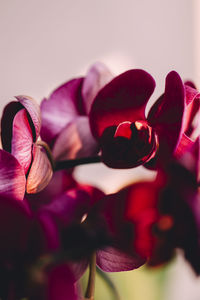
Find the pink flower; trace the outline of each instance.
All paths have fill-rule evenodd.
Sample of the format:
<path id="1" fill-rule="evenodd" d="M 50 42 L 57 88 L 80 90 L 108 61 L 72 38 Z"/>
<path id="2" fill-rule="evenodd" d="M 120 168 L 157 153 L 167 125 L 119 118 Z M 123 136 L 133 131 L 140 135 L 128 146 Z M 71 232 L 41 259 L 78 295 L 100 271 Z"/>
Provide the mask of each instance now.
<path id="1" fill-rule="evenodd" d="M 9 152 L 6 156 L 5 152 L 1 152 L 1 163 L 2 167 L 5 166 L 4 161 L 4 156 L 13 163 L 7 164 L 6 168 L 11 170 L 7 172 L 7 175 L 12 173 L 13 181 L 15 177 L 14 173 L 20 174 L 21 194 L 17 196 L 21 199 L 23 199 L 25 190 L 29 193 L 34 193 L 39 191 L 47 185 L 52 175 L 52 166 L 44 150 L 38 142 L 39 138 L 41 124 L 40 109 L 36 102 L 31 98 L 27 96 L 19 96 L 17 97 L 18 102 L 14 101 L 9 103 L 4 109 L 1 124 L 1 133 L 3 149 Z M 15 170 L 14 163 L 17 167 L 17 171 Z M 6 177 L 4 173 L 4 181 Z M 26 176 L 26 182 L 24 179 Z"/>
<path id="2" fill-rule="evenodd" d="M 93 100 L 97 93 L 105 84 L 111 80 L 113 76 L 107 68 L 102 63 L 97 63 L 91 67 L 85 77 L 76 78 L 65 83 L 59 87 L 52 93 L 48 99 L 44 99 L 41 104 L 42 122 L 41 135 L 42 139 L 48 143 L 52 150 L 55 160 L 73 159 L 98 154 L 98 146 L 91 134 L 88 118 L 88 114 Z"/>

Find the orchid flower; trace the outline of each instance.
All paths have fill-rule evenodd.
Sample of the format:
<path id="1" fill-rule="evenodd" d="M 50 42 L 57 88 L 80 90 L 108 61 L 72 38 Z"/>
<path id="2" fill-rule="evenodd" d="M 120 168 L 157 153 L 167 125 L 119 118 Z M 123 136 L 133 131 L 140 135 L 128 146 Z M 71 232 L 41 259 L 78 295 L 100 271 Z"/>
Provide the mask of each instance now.
<path id="1" fill-rule="evenodd" d="M 40 143 L 39 138 L 41 124 L 40 109 L 36 102 L 31 97 L 25 96 L 19 96 L 15 98 L 19 101 L 10 102 L 5 108 L 3 114 L 1 122 L 1 134 L 3 149 L 10 153 L 6 155 L 5 152 L 1 152 L 1 163 L 2 167 L 8 168 L 10 167 L 9 175 L 16 181 L 17 179 L 15 175 L 16 173 L 20 174 L 21 193 L 19 197 L 22 201 L 24 195 L 25 189 L 27 193 L 34 193 L 43 189 L 49 182 L 53 173 L 51 163 L 46 153 Z M 6 160 L 8 161 L 10 156 L 10 163 L 5 164 L 4 157 L 7 156 Z M 26 177 L 26 181 L 24 181 L 24 177 Z M 11 184 L 10 182 L 6 184 Z"/>
<path id="2" fill-rule="evenodd" d="M 91 133 L 89 125 L 88 115 L 93 100 L 99 90 L 114 77 L 106 67 L 106 66 L 100 63 L 97 63 L 91 67 L 85 77 L 77 78 L 69 81 L 60 86 L 52 93 L 48 99 L 44 99 L 41 104 L 42 123 L 41 134 L 42 139 L 48 143 L 52 150 L 53 155 L 56 161 L 60 160 L 84 157 L 97 154 L 99 150 L 98 146 Z"/>
<path id="3" fill-rule="evenodd" d="M 192 110 L 188 108 L 189 104 L 194 102 L 198 96 L 198 92 L 188 85 L 184 85 L 179 75 L 174 71 L 170 72 L 166 78 L 165 93 L 153 104 L 146 118 L 145 113 L 146 105 L 155 88 L 155 82 L 151 75 L 142 70 L 137 69 L 130 70 L 116 77 L 103 88 L 99 92 L 93 101 L 89 115 L 91 131 L 100 146 L 101 150 L 102 161 L 111 168 L 130 168 L 142 165 L 154 168 L 161 164 L 165 164 L 168 160 L 174 156 L 178 147 L 179 156 L 185 150 L 191 140 L 185 133 L 192 121 Z M 184 120 L 186 109 L 187 107 L 187 120 Z"/>

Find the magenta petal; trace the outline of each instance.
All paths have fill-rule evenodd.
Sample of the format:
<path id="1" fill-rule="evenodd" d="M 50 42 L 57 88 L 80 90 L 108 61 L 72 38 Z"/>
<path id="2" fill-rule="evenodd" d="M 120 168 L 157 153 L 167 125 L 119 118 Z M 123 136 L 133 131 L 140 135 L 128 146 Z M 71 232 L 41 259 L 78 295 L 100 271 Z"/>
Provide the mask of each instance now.
<path id="1" fill-rule="evenodd" d="M 68 123 L 80 113 L 81 109 L 80 104 L 81 106 L 81 90 L 83 78 L 80 78 L 69 81 L 58 88 L 50 95 L 49 99 L 44 99 L 41 104 L 42 124 L 41 132 L 41 136 L 43 140 L 50 144 L 53 140 Z"/>
<path id="2" fill-rule="evenodd" d="M 105 248 L 107 249 L 97 251 L 97 264 L 103 271 L 108 272 L 114 272 L 127 271 L 135 269 L 139 267 L 145 263 L 144 259 L 143 259 L 136 254 L 132 256 L 128 255 L 124 252 L 112 247 Z"/>
<path id="3" fill-rule="evenodd" d="M 78 297 L 75 289 L 74 282 L 74 277 L 71 271 L 67 265 L 65 264 L 61 264 L 63 265 L 58 265 L 54 267 L 50 270 L 48 272 L 48 278 L 47 295 L 46 300 L 78 300 Z"/>
<path id="4" fill-rule="evenodd" d="M 82 189 L 74 188 L 53 199 L 48 205 L 44 205 L 40 210 L 42 214 L 42 212 L 47 212 L 51 214 L 53 216 L 61 223 L 65 226 L 66 226 L 72 223 L 72 222 L 76 222 L 80 223 L 81 220 L 83 215 L 88 212 L 88 210 L 90 206 L 91 199 L 89 194 L 83 190 Z"/>
<path id="5" fill-rule="evenodd" d="M 65 127 L 61 132 L 57 138 L 54 145 L 53 150 L 53 156 L 56 161 L 68 159 L 72 159 L 91 156 L 98 154 L 98 147 L 96 141 L 93 137 L 90 130 L 88 118 L 83 116 L 84 117 L 79 117 L 74 120 Z"/>
<path id="6" fill-rule="evenodd" d="M 182 81 L 179 75 L 174 70 L 167 75 L 166 80 L 165 92 L 163 96 L 160 97 L 152 107 L 148 115 L 148 121 L 150 125 L 154 128 L 158 136 L 159 144 L 159 152 L 158 156 L 164 162 L 168 156 L 172 154 L 176 148 L 183 130 L 183 116 L 185 107 L 185 103 L 184 96 L 185 98 L 184 87 Z"/>
<path id="7" fill-rule="evenodd" d="M 42 147 L 38 145 L 34 145 L 33 150 L 33 160 L 28 176 L 26 185 L 26 189 L 27 193 L 37 193 L 39 192 L 47 186 L 51 179 L 53 174 L 52 166 L 49 160 L 45 151 Z"/>
<path id="8" fill-rule="evenodd" d="M 18 111 L 22 109 L 23 107 L 21 104 L 15 101 L 12 101 L 6 105 L 3 111 L 2 117 L 1 120 L 1 138 L 3 149 L 9 152 L 11 152 L 11 144 L 13 125 L 13 120 Z"/>
<path id="9" fill-rule="evenodd" d="M 1 194 L 15 198 L 19 200 L 23 200 L 24 197 L 26 180 L 24 171 L 22 167 L 19 163 L 16 158 L 9 153 L 3 150 L 0 150 L 0 194 Z"/>
<path id="10" fill-rule="evenodd" d="M 99 138 L 107 127 L 117 125 L 122 122 L 127 121 L 133 122 L 139 120 L 145 119 L 145 115 L 144 115 L 146 104 L 153 92 L 155 87 L 155 82 L 151 75 L 144 71 L 135 69 L 136 70 L 130 70 L 116 77 L 102 89 L 100 91 L 95 98 L 91 108 L 90 115 L 90 124 L 92 132 L 95 138 Z"/>
<path id="11" fill-rule="evenodd" d="M 85 107 L 87 114 L 89 113 L 91 106 L 92 103 L 99 90 L 109 82 L 114 77 L 112 73 L 109 70 L 103 63 L 97 62 L 90 68 L 84 80 L 82 90 L 83 102 L 84 100 Z"/>
<path id="12" fill-rule="evenodd" d="M 11 152 L 17 159 L 23 168 L 25 173 L 26 174 L 29 168 L 32 158 L 32 146 L 33 142 L 32 131 L 29 122 L 27 114 L 25 109 L 21 109 L 16 115 L 13 121 L 13 130 L 11 148 Z"/>
<path id="13" fill-rule="evenodd" d="M 40 108 L 38 104 L 33 98 L 28 96 L 20 95 L 21 96 L 16 96 L 16 98 L 23 106 L 29 114 L 33 123 L 33 127 L 32 127 L 34 134 L 34 141 L 36 141 L 39 136 L 40 132 L 41 124 L 41 117 Z"/>
<path id="14" fill-rule="evenodd" d="M 188 135 L 183 134 L 178 145 L 174 154 L 176 158 L 180 159 L 185 153 L 191 149 L 192 149 L 192 148 L 195 143 L 195 141 L 194 141 L 187 136 Z"/>
<path id="15" fill-rule="evenodd" d="M 184 86 L 185 87 L 185 91 L 186 103 L 188 106 L 192 101 L 196 100 L 194 99 L 200 100 L 200 94 L 198 90 L 197 90 L 192 82 L 186 82 Z"/>

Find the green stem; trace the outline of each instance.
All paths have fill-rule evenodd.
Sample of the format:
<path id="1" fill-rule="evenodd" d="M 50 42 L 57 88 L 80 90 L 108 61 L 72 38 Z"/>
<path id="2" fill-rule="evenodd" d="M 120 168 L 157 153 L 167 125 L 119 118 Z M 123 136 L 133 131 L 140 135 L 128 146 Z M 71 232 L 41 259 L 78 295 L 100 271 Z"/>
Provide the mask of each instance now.
<path id="1" fill-rule="evenodd" d="M 101 162 L 101 158 L 100 156 L 96 156 L 94 157 L 88 157 L 76 159 L 62 161 L 58 161 L 55 166 L 55 171 L 66 169 L 72 168 L 79 165 L 86 164 L 97 163 Z"/>
<path id="2" fill-rule="evenodd" d="M 120 300 L 120 296 L 117 290 L 115 285 L 107 273 L 104 272 L 98 268 L 97 269 L 97 274 L 100 275 L 100 276 L 105 282 L 110 289 L 113 295 L 113 299 L 118 300 Z"/>
<path id="3" fill-rule="evenodd" d="M 88 300 L 94 300 L 95 284 L 96 267 L 96 253 L 94 253 L 91 257 L 89 268 L 89 273 L 88 284 L 87 289 L 85 295 L 85 300 L 87 299 Z"/>

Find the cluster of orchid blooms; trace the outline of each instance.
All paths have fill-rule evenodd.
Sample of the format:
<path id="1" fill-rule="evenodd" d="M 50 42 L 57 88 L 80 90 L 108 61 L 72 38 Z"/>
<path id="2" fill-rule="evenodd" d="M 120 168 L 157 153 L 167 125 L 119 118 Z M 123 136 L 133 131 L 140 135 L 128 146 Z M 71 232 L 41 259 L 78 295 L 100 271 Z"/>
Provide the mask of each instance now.
<path id="1" fill-rule="evenodd" d="M 198 191 L 200 170 L 199 159 L 200 152 L 198 131 L 199 105 L 200 95 L 192 82 L 184 83 L 175 71 L 170 72 L 166 78 L 165 91 L 152 106 L 147 116 L 145 116 L 146 105 L 155 88 L 155 81 L 146 71 L 138 69 L 129 70 L 115 77 L 102 63 L 96 63 L 89 70 L 86 76 L 68 81 L 53 91 L 49 98 L 42 101 L 40 106 L 29 96 L 19 96 L 5 107 L 1 121 L 1 130 L 2 150 L 0 150 L 0 273 L 0 296 L 1 300 L 40 299 L 61 300 L 94 299 L 94 272 L 96 265 L 105 272 L 129 271 L 139 267 L 146 263 L 151 266 L 157 266 L 168 262 L 174 255 L 176 249 L 180 248 L 196 273 L 200 275 L 200 208 Z M 114 194 L 106 195 L 97 188 L 76 181 L 73 175 L 74 167 L 80 164 L 101 162 L 112 168 L 133 168 L 141 165 L 155 171 L 156 179 L 134 183 L 120 190 Z M 90 276 L 85 298 L 77 282 L 90 265 Z"/>

